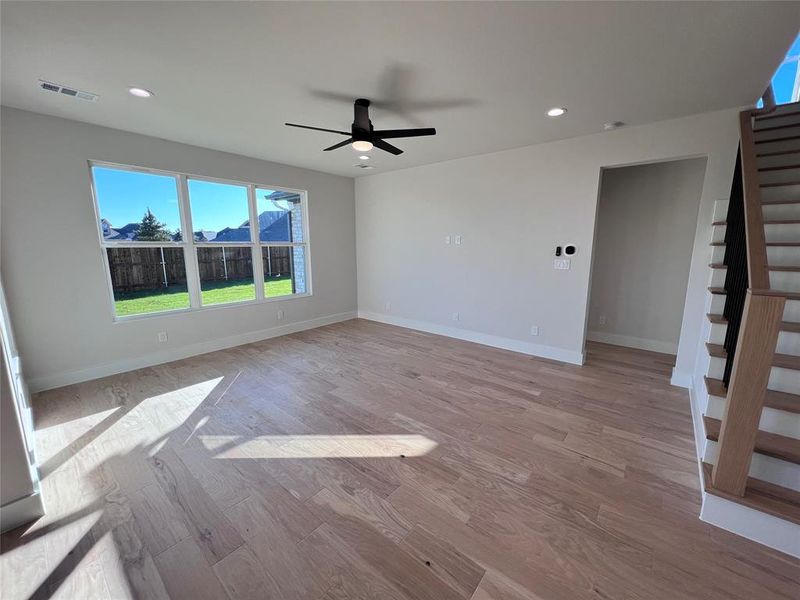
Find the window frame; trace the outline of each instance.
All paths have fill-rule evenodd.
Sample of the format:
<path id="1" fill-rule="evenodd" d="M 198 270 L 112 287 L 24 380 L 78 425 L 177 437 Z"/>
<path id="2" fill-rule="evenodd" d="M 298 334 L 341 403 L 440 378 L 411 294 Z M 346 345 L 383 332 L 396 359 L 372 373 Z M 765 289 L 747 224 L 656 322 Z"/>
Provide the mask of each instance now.
<path id="1" fill-rule="evenodd" d="M 99 160 L 87 160 L 92 203 L 109 300 L 112 320 L 116 323 L 142 319 L 163 317 L 192 312 L 232 308 L 309 297 L 313 295 L 311 267 L 311 247 L 309 233 L 308 192 L 304 190 L 269 184 L 257 183 L 122 164 Z M 106 240 L 103 235 L 99 202 L 93 174 L 93 166 L 175 178 L 182 237 L 181 241 L 120 241 Z M 183 249 L 187 287 L 190 305 L 183 308 L 122 316 L 117 315 L 107 247 L 115 248 L 178 247 Z M 212 242 L 195 242 L 188 186 L 188 179 L 238 186 L 247 188 L 248 210 L 250 226 L 250 241 Z M 253 279 L 255 287 L 255 299 L 224 303 L 202 304 L 201 286 L 197 247 L 226 247 L 250 247 L 253 267 Z M 256 188 L 295 193 L 301 197 L 303 242 L 261 242 L 259 238 Z M 304 247 L 305 292 L 271 297 L 265 296 L 262 252 L 265 246 Z"/>

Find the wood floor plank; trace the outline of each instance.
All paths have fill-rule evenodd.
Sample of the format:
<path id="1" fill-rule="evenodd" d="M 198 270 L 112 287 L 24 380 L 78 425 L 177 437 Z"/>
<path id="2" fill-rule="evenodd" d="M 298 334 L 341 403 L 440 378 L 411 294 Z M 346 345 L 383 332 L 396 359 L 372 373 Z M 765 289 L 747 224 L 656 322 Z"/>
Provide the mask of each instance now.
<path id="1" fill-rule="evenodd" d="M 372 322 L 353 320 L 38 394 L 34 401 L 38 452 L 44 463 L 42 487 L 49 513 L 40 521 L 0 536 L 0 594 L 3 598 L 58 597 L 160 598 L 454 600 L 697 600 L 794 600 L 800 581 L 800 562 L 699 521 L 700 490 L 687 392 L 669 385 L 674 356 L 589 342 L 586 365 L 579 367 Z"/>
<path id="2" fill-rule="evenodd" d="M 194 600 L 219 600 L 228 597 L 214 571 L 209 566 L 204 556 L 204 552 L 193 537 L 189 537 L 163 552 L 155 557 L 155 562 L 170 598 L 190 598 Z"/>

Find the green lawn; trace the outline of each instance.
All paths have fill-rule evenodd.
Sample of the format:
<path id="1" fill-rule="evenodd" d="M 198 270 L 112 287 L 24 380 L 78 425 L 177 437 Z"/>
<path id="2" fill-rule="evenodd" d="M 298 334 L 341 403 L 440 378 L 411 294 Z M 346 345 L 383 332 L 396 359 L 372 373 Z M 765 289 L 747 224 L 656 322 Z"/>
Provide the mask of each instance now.
<path id="1" fill-rule="evenodd" d="M 165 289 L 130 292 L 122 292 L 115 294 L 115 304 L 117 316 L 124 316 L 188 308 L 190 304 L 188 292 L 185 285 L 176 285 Z M 217 304 L 230 303 L 255 299 L 255 289 L 252 281 L 242 280 L 232 280 L 225 282 L 209 282 L 202 285 L 201 295 L 203 306 Z M 274 297 L 292 294 L 292 283 L 290 277 L 268 279 L 264 284 L 264 289 L 266 297 Z"/>

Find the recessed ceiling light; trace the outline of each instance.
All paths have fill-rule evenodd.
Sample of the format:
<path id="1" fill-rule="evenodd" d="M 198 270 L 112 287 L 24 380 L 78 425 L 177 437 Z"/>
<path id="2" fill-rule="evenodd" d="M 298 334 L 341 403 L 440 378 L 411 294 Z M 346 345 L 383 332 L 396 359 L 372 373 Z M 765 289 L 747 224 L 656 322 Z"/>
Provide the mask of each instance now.
<path id="1" fill-rule="evenodd" d="M 362 155 L 358 157 L 360 158 L 358 159 L 363 160 L 369 160 L 370 158 L 370 157 L 366 155 Z"/>
<path id="2" fill-rule="evenodd" d="M 562 115 L 566 113 L 568 109 L 561 107 L 554 107 L 547 111 L 547 115 L 551 117 L 557 117 Z"/>
<path id="3" fill-rule="evenodd" d="M 352 146 L 354 150 L 361 152 L 367 152 L 373 149 L 373 144 L 369 141 L 361 140 L 352 142 Z"/>
<path id="4" fill-rule="evenodd" d="M 129 93 L 134 96 L 142 98 L 149 98 L 155 95 L 152 92 L 146 89 L 138 87 L 129 87 Z"/>

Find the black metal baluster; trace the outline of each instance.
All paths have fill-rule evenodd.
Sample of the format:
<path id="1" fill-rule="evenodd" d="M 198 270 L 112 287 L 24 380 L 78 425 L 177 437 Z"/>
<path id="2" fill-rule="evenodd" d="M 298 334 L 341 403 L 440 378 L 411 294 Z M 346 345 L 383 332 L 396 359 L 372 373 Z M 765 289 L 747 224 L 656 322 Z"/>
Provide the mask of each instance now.
<path id="1" fill-rule="evenodd" d="M 743 190 L 742 183 L 741 148 L 738 152 L 729 203 L 725 239 L 725 250 L 724 263 L 727 267 L 724 287 L 727 292 L 723 314 L 728 322 L 724 345 L 727 355 L 723 378 L 723 382 L 726 388 L 730 380 L 748 285 L 747 257 Z"/>

